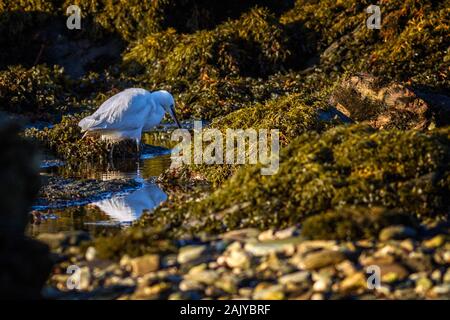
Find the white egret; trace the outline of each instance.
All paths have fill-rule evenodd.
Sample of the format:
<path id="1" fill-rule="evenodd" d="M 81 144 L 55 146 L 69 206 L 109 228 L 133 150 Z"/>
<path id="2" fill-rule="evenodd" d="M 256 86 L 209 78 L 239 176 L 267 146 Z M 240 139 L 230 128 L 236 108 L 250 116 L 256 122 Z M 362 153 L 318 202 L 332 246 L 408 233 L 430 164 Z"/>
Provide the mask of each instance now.
<path id="1" fill-rule="evenodd" d="M 86 135 L 100 136 L 102 140 L 104 140 L 114 143 L 122 140 L 126 140 L 130 139 L 135 141 L 139 153 L 142 132 L 148 131 L 160 123 L 166 112 L 169 113 L 179 128 L 181 128 L 176 116 L 174 98 L 169 92 L 162 90 L 152 92 L 139 88 L 129 88 L 109 98 L 91 115 L 81 120 L 78 124 Z M 113 151 L 112 146 L 110 154 L 112 158 Z"/>

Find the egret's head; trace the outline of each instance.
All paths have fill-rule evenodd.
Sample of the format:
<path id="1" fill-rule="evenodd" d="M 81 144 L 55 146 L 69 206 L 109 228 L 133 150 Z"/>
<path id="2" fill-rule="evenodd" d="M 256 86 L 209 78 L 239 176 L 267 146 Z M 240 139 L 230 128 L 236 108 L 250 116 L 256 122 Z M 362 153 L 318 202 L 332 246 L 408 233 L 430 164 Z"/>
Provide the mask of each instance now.
<path id="1" fill-rule="evenodd" d="M 154 96 L 155 101 L 168 113 L 169 113 L 179 128 L 181 128 L 181 126 L 176 116 L 175 107 L 175 102 L 173 96 L 167 91 L 163 90 L 159 90 L 159 91 L 152 92 L 152 96 Z"/>

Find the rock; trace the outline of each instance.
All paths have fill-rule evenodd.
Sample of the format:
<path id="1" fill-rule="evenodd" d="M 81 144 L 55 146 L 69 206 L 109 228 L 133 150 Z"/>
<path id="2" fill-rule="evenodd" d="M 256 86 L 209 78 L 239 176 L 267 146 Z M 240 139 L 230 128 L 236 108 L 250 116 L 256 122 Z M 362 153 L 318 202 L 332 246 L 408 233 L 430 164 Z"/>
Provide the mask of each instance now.
<path id="1" fill-rule="evenodd" d="M 284 239 L 291 238 L 298 235 L 298 229 L 294 226 L 281 230 L 277 231 L 274 235 L 276 239 Z"/>
<path id="2" fill-rule="evenodd" d="M 40 183 L 39 174 L 39 158 L 36 145 L 24 139 L 19 135 L 20 127 L 16 124 L 8 121 L 4 114 L 0 114 L 0 243 L 0 299 L 39 299 L 43 288 L 52 269 L 53 262 L 48 246 L 39 241 L 33 240 L 25 236 L 25 232 L 29 218 L 29 209 L 38 192 Z"/>
<path id="3" fill-rule="evenodd" d="M 250 253 L 256 256 L 262 256 L 267 255 L 273 253 L 284 253 L 288 255 L 292 255 L 295 251 L 295 246 L 303 240 L 298 237 L 294 237 L 292 238 L 282 239 L 265 241 L 263 242 L 249 242 L 245 244 L 245 250 Z"/>
<path id="4" fill-rule="evenodd" d="M 423 241 L 423 245 L 424 247 L 432 249 L 437 248 L 441 246 L 445 243 L 445 236 L 441 234 L 430 239 L 426 240 Z"/>
<path id="5" fill-rule="evenodd" d="M 432 293 L 437 296 L 446 295 L 450 295 L 450 284 L 446 283 L 448 284 L 444 284 L 436 286 L 431 289 Z"/>
<path id="6" fill-rule="evenodd" d="M 279 283 L 284 285 L 292 283 L 299 283 L 307 281 L 309 281 L 311 276 L 310 272 L 306 271 L 298 271 L 300 272 L 296 272 L 284 275 L 278 279 Z"/>
<path id="7" fill-rule="evenodd" d="M 361 272 L 358 272 L 347 276 L 344 280 L 342 280 L 339 286 L 341 291 L 345 292 L 345 293 L 353 291 L 362 288 L 367 288 L 367 278 L 365 274 Z"/>
<path id="8" fill-rule="evenodd" d="M 20 126 L 15 123 L 8 121 L 5 114 L 0 113 L 0 200 L 0 234 L 24 234 L 26 226 L 29 220 L 29 209 L 38 192 L 40 184 L 39 171 L 39 160 L 36 146 L 28 141 L 19 136 Z"/>
<path id="9" fill-rule="evenodd" d="M 182 280 L 179 285 L 179 289 L 182 291 L 190 291 L 203 290 L 204 288 L 204 286 L 198 282 L 189 280 Z"/>
<path id="10" fill-rule="evenodd" d="M 324 300 L 325 298 L 323 294 L 321 293 L 316 293 L 312 294 L 310 299 L 313 300 Z"/>
<path id="11" fill-rule="evenodd" d="M 285 297 L 282 286 L 278 285 L 269 285 L 265 283 L 260 283 L 255 289 L 253 293 L 253 299 L 256 300 L 281 300 Z"/>
<path id="12" fill-rule="evenodd" d="M 233 230 L 223 234 L 221 238 L 226 240 L 243 241 L 257 238 L 259 234 L 258 230 L 254 228 L 246 228 L 248 229 Z"/>
<path id="13" fill-rule="evenodd" d="M 398 225 L 394 226 L 390 226 L 385 228 L 380 231 L 379 236 L 379 241 L 396 240 L 400 240 L 408 238 L 413 238 L 416 236 L 417 232 L 413 229 L 412 228 L 401 225 Z"/>
<path id="14" fill-rule="evenodd" d="M 266 241 L 273 240 L 275 239 L 274 230 L 270 229 L 265 231 L 264 231 L 259 234 L 258 236 L 258 240 L 261 241 Z"/>
<path id="15" fill-rule="evenodd" d="M 340 251 L 328 250 L 320 250 L 322 251 L 314 252 L 310 253 L 305 256 L 300 264 L 300 268 L 308 270 L 319 269 L 328 266 L 337 264 L 342 261 L 346 259 L 346 255 Z"/>
<path id="16" fill-rule="evenodd" d="M 345 275 L 348 276 L 352 275 L 356 272 L 356 268 L 352 262 L 348 260 L 345 260 L 336 265 L 336 269 L 341 272 Z"/>
<path id="17" fill-rule="evenodd" d="M 90 246 L 86 251 L 85 256 L 85 257 L 87 261 L 91 261 L 95 260 L 96 256 L 96 251 L 95 247 Z"/>
<path id="18" fill-rule="evenodd" d="M 446 283 L 450 283 L 450 268 L 447 268 L 447 269 L 443 277 L 443 281 Z"/>
<path id="19" fill-rule="evenodd" d="M 66 231 L 68 232 L 50 233 L 44 233 L 37 235 L 37 239 L 45 243 L 52 249 L 64 248 L 70 246 L 79 246 L 82 242 L 91 240 L 90 236 L 87 232 L 81 231 Z"/>
<path id="20" fill-rule="evenodd" d="M 134 276 L 139 277 L 151 272 L 153 272 L 159 269 L 160 263 L 160 259 L 159 255 L 155 254 L 148 254 L 143 256 L 135 258 L 130 260 L 130 264 L 132 273 Z"/>
<path id="21" fill-rule="evenodd" d="M 416 282 L 416 286 L 415 291 L 422 294 L 426 292 L 432 288 L 433 284 L 433 282 L 429 279 L 426 277 L 420 277 Z"/>
<path id="22" fill-rule="evenodd" d="M 332 283 L 331 278 L 324 276 L 319 276 L 317 280 L 314 282 L 313 289 L 316 292 L 326 292 L 330 290 L 331 286 Z"/>
<path id="23" fill-rule="evenodd" d="M 225 292 L 232 294 L 235 294 L 238 290 L 238 280 L 236 276 L 231 274 L 225 274 L 217 280 L 214 285 Z"/>
<path id="24" fill-rule="evenodd" d="M 424 130 L 435 125 L 447 125 L 450 118 L 450 98 L 442 95 L 425 94 L 417 90 L 413 90 L 397 82 L 385 83 L 382 79 L 366 74 L 358 74 L 345 77 L 333 93 L 330 102 L 338 110 L 355 121 L 366 121 L 372 126 L 376 128 L 386 128 L 415 129 Z"/>
<path id="25" fill-rule="evenodd" d="M 378 265 L 381 271 L 381 279 L 383 282 L 390 283 L 397 281 L 402 280 L 408 277 L 409 273 L 408 270 L 401 265 L 397 263 L 394 263 L 390 264 L 382 264 Z"/>
<path id="26" fill-rule="evenodd" d="M 190 246 L 185 246 L 181 248 L 180 249 L 177 258 L 177 263 L 182 264 L 190 262 L 192 263 L 204 260 L 203 258 L 202 260 L 202 255 L 206 252 L 207 248 L 205 245 L 188 245 Z"/>
<path id="27" fill-rule="evenodd" d="M 202 283 L 207 285 L 211 285 L 215 283 L 215 281 L 219 278 L 219 274 L 216 271 L 212 270 L 208 270 L 196 271 L 192 272 L 192 268 L 191 270 L 184 278 L 187 280 L 198 282 L 198 283 Z"/>
<path id="28" fill-rule="evenodd" d="M 250 267 L 251 259 L 250 255 L 249 254 L 242 250 L 231 250 L 225 259 L 225 263 L 231 268 L 240 268 L 245 269 Z"/>

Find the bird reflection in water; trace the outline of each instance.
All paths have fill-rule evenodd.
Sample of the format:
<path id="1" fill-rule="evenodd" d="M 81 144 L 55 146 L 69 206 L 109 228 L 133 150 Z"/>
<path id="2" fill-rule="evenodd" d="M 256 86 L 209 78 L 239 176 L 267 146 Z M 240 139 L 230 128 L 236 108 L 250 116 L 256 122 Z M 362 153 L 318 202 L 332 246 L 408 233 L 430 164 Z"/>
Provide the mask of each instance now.
<path id="1" fill-rule="evenodd" d="M 91 205 L 97 207 L 107 215 L 110 217 L 111 221 L 105 222 L 98 222 L 94 224 L 111 225 L 118 225 L 125 226 L 129 225 L 134 221 L 140 218 L 145 210 L 152 210 L 154 209 L 167 199 L 167 195 L 155 184 L 147 184 L 142 188 L 127 195 L 122 195 L 92 203 Z"/>

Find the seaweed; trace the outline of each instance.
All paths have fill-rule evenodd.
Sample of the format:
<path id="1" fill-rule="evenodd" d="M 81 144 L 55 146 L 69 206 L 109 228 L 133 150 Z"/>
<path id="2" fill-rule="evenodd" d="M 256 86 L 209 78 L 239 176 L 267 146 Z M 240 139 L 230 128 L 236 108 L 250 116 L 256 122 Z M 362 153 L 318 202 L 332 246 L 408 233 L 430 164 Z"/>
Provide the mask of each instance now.
<path id="1" fill-rule="evenodd" d="M 413 227 L 417 227 L 417 222 L 413 216 L 403 213 L 379 207 L 359 207 L 346 206 L 306 218 L 302 224 L 302 235 L 307 238 L 311 239 L 332 240 L 347 240 L 370 239 L 376 238 L 381 230 L 385 227 L 399 224 Z"/>
<path id="2" fill-rule="evenodd" d="M 412 130 L 405 131 L 389 130 L 377 131 L 365 125 L 352 125 L 332 128 L 322 133 L 308 132 L 294 139 L 280 154 L 280 167 L 277 174 L 270 176 L 261 176 L 259 166 L 250 166 L 242 167 L 218 189 L 208 197 L 201 201 L 182 205 L 172 211 L 156 211 L 147 221 L 159 224 L 169 224 L 186 228 L 195 233 L 200 231 L 217 232 L 245 227 L 273 228 L 290 226 L 301 222 L 306 218 L 344 205 L 379 206 L 397 210 L 419 217 L 434 217 L 448 214 L 449 170 L 448 161 L 450 154 L 448 135 L 448 128 L 430 132 L 427 134 Z"/>

